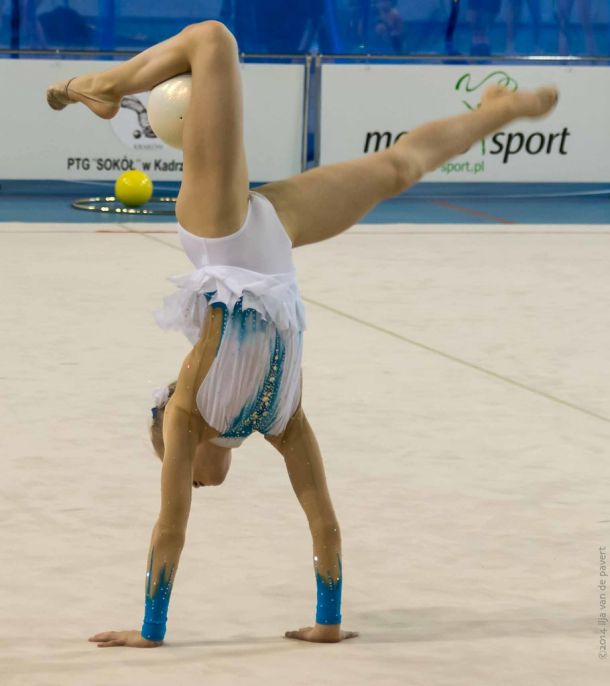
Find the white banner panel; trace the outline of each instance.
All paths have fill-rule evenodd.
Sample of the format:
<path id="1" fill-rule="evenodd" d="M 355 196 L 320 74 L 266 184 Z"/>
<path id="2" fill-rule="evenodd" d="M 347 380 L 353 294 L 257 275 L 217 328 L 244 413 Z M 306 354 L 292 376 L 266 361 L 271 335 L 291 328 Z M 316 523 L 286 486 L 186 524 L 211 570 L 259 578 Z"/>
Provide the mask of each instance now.
<path id="1" fill-rule="evenodd" d="M 610 114 L 610 68 L 604 67 L 413 65 L 353 65 L 339 64 L 322 66 L 321 163 L 326 164 L 350 159 L 388 147 L 401 135 L 420 124 L 476 108 L 485 86 L 499 82 L 510 88 L 530 88 L 552 83 L 560 89 L 560 102 L 553 114 L 542 120 L 521 120 L 485 140 L 426 177 L 426 181 L 553 182 L 610 182 L 610 136 L 607 131 Z"/>
<path id="2" fill-rule="evenodd" d="M 146 111 L 147 93 L 125 97 L 119 114 L 111 121 L 100 120 L 81 105 L 70 106 L 59 113 L 48 108 L 45 95 L 47 86 L 55 81 L 110 66 L 111 62 L 89 61 L 13 60 L 0 58 L 0 83 L 5 94 L 0 111 L 0 179 L 114 180 L 124 169 L 134 168 L 146 170 L 154 181 L 175 181 L 181 179 L 182 153 L 164 145 L 150 129 Z M 279 179 L 300 172 L 303 125 L 304 66 L 288 64 L 243 64 L 242 69 L 245 115 L 244 134 L 251 181 L 267 181 Z"/>

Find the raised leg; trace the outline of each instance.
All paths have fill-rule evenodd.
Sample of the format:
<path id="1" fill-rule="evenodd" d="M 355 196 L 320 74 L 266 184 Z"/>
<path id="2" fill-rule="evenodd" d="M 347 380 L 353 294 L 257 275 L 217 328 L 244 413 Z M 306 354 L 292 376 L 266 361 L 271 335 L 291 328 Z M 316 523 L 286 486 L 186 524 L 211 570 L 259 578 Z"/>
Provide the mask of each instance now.
<path id="1" fill-rule="evenodd" d="M 47 91 L 47 98 L 50 106 L 54 109 L 63 109 L 67 104 L 81 103 L 103 118 L 111 118 L 117 113 L 123 96 L 150 90 L 156 85 L 176 75 L 191 71 L 187 43 L 193 32 L 193 27 L 188 27 L 178 34 L 140 53 L 127 61 L 119 62 L 106 70 L 79 75 L 69 80 L 53 84 Z"/>
<path id="2" fill-rule="evenodd" d="M 69 103 L 80 102 L 102 118 L 110 118 L 117 113 L 122 96 L 152 89 L 156 85 L 181 73 L 192 72 L 192 95 L 185 118 L 183 135 L 184 171 L 177 207 L 178 219 L 187 230 L 211 236 L 227 234 L 238 228 L 245 217 L 248 201 L 248 175 L 243 139 L 242 95 L 237 46 L 232 34 L 219 22 L 210 21 L 191 25 L 175 36 L 148 49 L 131 59 L 98 73 L 84 75 L 52 86 L 47 93 L 50 106 L 60 109 Z"/>
<path id="3" fill-rule="evenodd" d="M 342 583 L 341 540 L 339 525 L 328 490 L 322 457 L 316 438 L 300 405 L 282 435 L 265 437 L 283 456 L 294 491 L 306 515 L 313 540 L 313 556 L 318 592 L 318 599 L 315 626 L 287 632 L 286 637 L 315 642 L 336 642 L 356 636 L 355 632 L 342 631 L 340 624 L 340 610 Z"/>
<path id="4" fill-rule="evenodd" d="M 245 218 L 248 204 L 249 186 L 248 172 L 243 137 L 243 112 L 241 78 L 236 41 L 222 24 L 214 23 L 212 35 L 195 36 L 189 44 L 191 67 L 193 78 L 191 99 L 186 115 L 183 135 L 184 171 L 176 209 L 178 218 L 183 227 L 190 231 L 211 237 L 225 235 L 239 229 Z"/>
<path id="5" fill-rule="evenodd" d="M 543 116 L 553 107 L 557 99 L 557 92 L 550 87 L 533 92 L 521 91 L 513 93 L 498 86 L 492 86 L 485 92 L 480 109 L 420 126 L 401 138 L 389 149 L 351 161 L 320 167 L 282 181 L 270 183 L 257 189 L 269 198 L 274 205 L 295 247 L 325 240 L 348 229 L 377 204 L 405 190 L 416 183 L 425 174 L 455 156 L 466 151 L 477 141 L 491 134 L 517 118 Z"/>

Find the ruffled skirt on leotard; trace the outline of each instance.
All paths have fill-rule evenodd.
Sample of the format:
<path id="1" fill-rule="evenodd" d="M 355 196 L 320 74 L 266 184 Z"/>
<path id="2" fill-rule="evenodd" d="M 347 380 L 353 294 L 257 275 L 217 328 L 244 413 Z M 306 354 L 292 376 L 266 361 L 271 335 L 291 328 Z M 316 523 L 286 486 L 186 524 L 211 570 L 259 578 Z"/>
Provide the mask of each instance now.
<path id="1" fill-rule="evenodd" d="M 301 369 L 305 312 L 294 273 L 264 274 L 235 267 L 206 266 L 188 274 L 170 278 L 178 287 L 178 291 L 165 298 L 163 306 L 154 313 L 160 328 L 181 330 L 194 346 L 199 339 L 210 307 L 221 307 L 223 311 L 223 331 L 215 358 L 197 393 L 197 405 L 202 417 L 221 435 L 212 442 L 228 447 L 240 445 L 254 430 L 266 435 L 280 435 L 297 408 L 301 397 Z"/>

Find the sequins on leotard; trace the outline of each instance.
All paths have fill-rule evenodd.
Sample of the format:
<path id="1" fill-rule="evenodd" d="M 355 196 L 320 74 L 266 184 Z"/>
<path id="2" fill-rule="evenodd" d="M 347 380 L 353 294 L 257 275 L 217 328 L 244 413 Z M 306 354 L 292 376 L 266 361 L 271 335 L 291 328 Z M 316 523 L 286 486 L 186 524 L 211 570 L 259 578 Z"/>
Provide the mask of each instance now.
<path id="1" fill-rule="evenodd" d="M 276 419 L 279 403 L 279 399 L 286 349 L 284 340 L 277 330 L 271 339 L 268 367 L 263 382 L 252 400 L 243 406 L 240 412 L 232 420 L 220 437 L 233 439 L 244 438 L 256 431 L 266 435 Z M 229 313 L 227 307 L 222 303 L 213 303 L 212 307 L 220 307 L 223 311 L 222 331 L 216 353 L 218 353 L 229 326 L 235 329 L 237 342 L 236 355 L 249 337 L 266 331 L 269 324 L 257 310 L 250 308 L 243 309 L 243 297 L 237 300 L 232 312 Z M 209 302 L 213 297 L 215 292 L 205 292 L 205 297 Z M 235 378 L 230 382 L 237 382 Z"/>
<path id="2" fill-rule="evenodd" d="M 285 352 L 285 347 L 280 334 L 276 333 L 274 346 L 270 361 L 268 370 L 263 383 L 255 399 L 243 408 L 241 412 L 234 420 L 229 428 L 221 436 L 225 438 L 236 438 L 247 437 L 256 430 L 263 434 L 267 433 L 275 418 L 279 397 L 279 392 L 282 375 Z"/>

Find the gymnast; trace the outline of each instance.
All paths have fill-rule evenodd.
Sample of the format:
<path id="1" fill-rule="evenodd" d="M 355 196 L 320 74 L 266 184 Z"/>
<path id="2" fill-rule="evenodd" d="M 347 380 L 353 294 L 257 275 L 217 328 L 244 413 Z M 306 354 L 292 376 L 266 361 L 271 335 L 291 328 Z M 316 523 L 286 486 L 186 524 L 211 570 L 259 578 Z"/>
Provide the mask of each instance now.
<path id="1" fill-rule="evenodd" d="M 348 229 L 377 204 L 408 189 L 430 171 L 519 117 L 542 117 L 554 107 L 558 96 L 554 88 L 512 92 L 495 85 L 485 90 L 479 109 L 415 128 L 387 149 L 352 161 L 320 167 L 250 191 L 243 140 L 242 99 L 238 53 L 233 35 L 219 22 L 207 21 L 186 27 L 182 32 L 105 71 L 78 76 L 48 88 L 47 103 L 57 111 L 72 103 L 80 103 L 105 120 L 117 114 L 122 97 L 146 91 L 177 75 L 192 74 L 191 94 L 182 129 L 184 171 L 176 206 L 179 238 L 196 271 L 175 279 L 178 288 L 155 314 L 160 326 L 182 330 L 193 343 L 175 382 L 157 394 L 151 430 L 152 444 L 162 463 L 160 512 L 152 533 L 145 585 L 145 614 L 142 630 L 97 633 L 89 639 L 101 646 L 158 647 L 165 637 L 168 606 L 184 541 L 193 488 L 222 484 L 229 469 L 232 451 L 256 430 L 283 456 L 293 488 L 306 516 L 313 540 L 313 563 L 317 586 L 316 624 L 284 633 L 286 637 L 315 642 L 338 642 L 358 635 L 340 627 L 343 574 L 340 529 L 327 486 L 319 445 L 301 404 L 301 364 L 305 317 L 292 259 L 292 248 L 326 240 Z"/>

